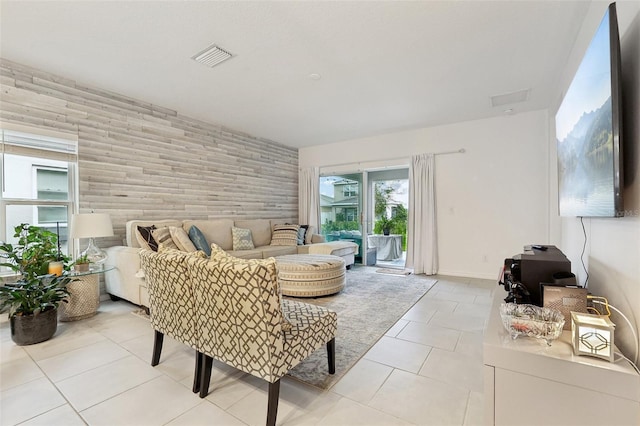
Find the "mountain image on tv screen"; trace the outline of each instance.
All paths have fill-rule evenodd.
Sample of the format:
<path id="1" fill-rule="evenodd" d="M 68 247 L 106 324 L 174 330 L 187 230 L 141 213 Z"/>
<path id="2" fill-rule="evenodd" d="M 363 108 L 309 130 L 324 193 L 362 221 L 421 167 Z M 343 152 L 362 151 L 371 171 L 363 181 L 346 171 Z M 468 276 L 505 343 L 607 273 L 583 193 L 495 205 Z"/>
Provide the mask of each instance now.
<path id="1" fill-rule="evenodd" d="M 609 15 L 608 11 L 590 44 L 556 115 L 556 135 L 558 152 L 559 208 L 561 216 L 611 217 L 616 215 L 615 195 L 616 191 L 615 177 L 616 169 L 614 160 L 615 150 L 613 137 Z"/>

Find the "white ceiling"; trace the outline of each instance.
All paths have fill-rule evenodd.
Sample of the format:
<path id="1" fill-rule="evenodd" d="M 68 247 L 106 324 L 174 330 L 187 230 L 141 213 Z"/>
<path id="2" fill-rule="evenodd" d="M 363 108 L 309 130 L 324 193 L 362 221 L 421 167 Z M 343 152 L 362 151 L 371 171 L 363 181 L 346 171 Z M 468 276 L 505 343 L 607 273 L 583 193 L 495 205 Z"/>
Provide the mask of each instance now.
<path id="1" fill-rule="evenodd" d="M 185 115 L 298 147 L 329 143 L 401 130 L 496 116 L 513 107 L 515 113 L 545 108 L 557 101 L 551 98 L 590 2 L 553 1 L 277 2 L 116 1 L 56 1 L 42 2 L 1 0 L 0 56 L 75 80 L 80 84 L 95 86 L 175 110 Z M 215 42 L 236 56 L 214 68 L 207 68 L 190 58 Z M 491 108 L 490 96 L 531 88 L 528 102 Z M 313 72 L 321 75 L 320 81 L 308 78 Z"/>

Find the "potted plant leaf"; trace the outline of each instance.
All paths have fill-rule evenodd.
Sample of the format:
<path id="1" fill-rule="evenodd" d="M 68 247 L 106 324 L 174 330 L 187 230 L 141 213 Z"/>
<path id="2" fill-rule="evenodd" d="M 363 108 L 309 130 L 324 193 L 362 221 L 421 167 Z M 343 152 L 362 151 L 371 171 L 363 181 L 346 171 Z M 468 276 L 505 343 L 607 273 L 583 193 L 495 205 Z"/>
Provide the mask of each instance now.
<path id="1" fill-rule="evenodd" d="M 42 228 L 21 223 L 15 229 L 15 235 L 18 239 L 17 244 L 4 243 L 0 244 L 0 266 L 8 267 L 19 274 L 17 281 L 0 286 L 0 310 L 8 312 L 10 323 L 12 340 L 19 345 L 29 345 L 47 340 L 53 336 L 57 328 L 57 309 L 60 303 L 66 300 L 69 294 L 65 286 L 72 280 L 64 275 L 60 277 L 47 273 L 49 263 L 58 260 L 68 261 L 68 257 L 59 255 L 57 244 L 57 235 Z"/>
<path id="2" fill-rule="evenodd" d="M 392 225 L 392 219 L 387 218 L 387 216 L 383 215 L 379 220 L 378 222 L 383 233 L 383 235 L 389 235 Z"/>
<path id="3" fill-rule="evenodd" d="M 84 255 L 81 255 L 75 260 L 74 265 L 74 270 L 77 272 L 85 272 L 89 271 L 90 262 L 89 261 L 86 254 L 82 254 Z"/>

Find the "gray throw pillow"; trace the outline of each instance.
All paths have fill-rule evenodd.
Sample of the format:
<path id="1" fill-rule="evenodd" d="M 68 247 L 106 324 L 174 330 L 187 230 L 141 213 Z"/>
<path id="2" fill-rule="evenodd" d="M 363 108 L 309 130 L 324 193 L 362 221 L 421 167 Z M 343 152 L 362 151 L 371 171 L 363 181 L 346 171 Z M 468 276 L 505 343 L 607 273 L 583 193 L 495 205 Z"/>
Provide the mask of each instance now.
<path id="1" fill-rule="evenodd" d="M 251 250 L 255 248 L 252 238 L 252 233 L 250 229 L 246 229 L 242 228 L 232 227 L 233 247 L 233 251 L 246 250 Z"/>

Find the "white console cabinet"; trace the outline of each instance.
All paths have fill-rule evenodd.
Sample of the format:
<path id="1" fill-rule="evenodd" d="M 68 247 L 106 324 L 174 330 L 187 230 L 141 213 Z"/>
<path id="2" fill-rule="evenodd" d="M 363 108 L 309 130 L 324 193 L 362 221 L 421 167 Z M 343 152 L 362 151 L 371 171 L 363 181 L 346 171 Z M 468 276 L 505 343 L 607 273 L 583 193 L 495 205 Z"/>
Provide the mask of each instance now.
<path id="1" fill-rule="evenodd" d="M 490 317 L 485 330 L 483 355 L 484 367 L 485 412 L 486 424 L 492 425 L 640 425 L 640 376 L 627 361 L 612 363 L 595 358 L 573 355 L 570 331 L 564 331 L 562 336 L 549 346 L 542 340 L 520 336 L 514 341 L 503 327 L 498 309 L 507 293 L 498 287 L 494 293 Z"/>

